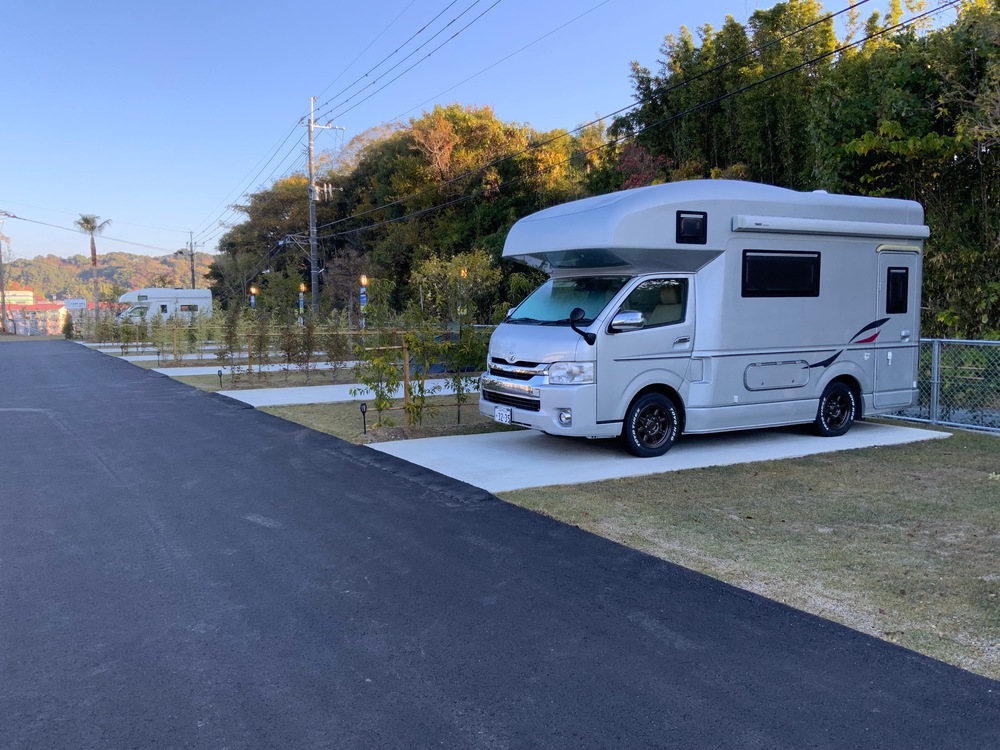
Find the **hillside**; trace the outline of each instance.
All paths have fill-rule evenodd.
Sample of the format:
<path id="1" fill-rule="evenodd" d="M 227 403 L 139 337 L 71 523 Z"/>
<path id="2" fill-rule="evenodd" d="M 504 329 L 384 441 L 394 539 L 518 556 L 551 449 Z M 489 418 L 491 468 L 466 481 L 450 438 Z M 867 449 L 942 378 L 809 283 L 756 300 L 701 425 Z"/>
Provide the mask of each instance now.
<path id="1" fill-rule="evenodd" d="M 191 280 L 189 256 L 166 255 L 159 257 L 114 252 L 98 255 L 97 276 L 102 298 L 118 297 L 122 291 L 149 286 L 170 287 L 189 287 Z M 75 297 L 90 298 L 92 286 L 90 257 L 77 255 L 65 258 L 50 255 L 27 259 L 17 259 L 6 265 L 7 289 L 30 288 L 37 298 L 62 299 Z M 205 275 L 214 256 L 203 253 L 195 253 L 195 281 L 200 289 L 208 286 Z"/>

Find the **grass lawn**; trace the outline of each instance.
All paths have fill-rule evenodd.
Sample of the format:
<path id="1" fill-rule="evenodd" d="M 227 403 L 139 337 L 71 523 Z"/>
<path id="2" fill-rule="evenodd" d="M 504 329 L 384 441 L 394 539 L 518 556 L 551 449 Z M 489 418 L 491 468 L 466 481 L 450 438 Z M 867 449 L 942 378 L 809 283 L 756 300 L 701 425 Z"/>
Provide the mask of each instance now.
<path id="1" fill-rule="evenodd" d="M 370 408 L 366 416 L 367 432 L 365 432 L 358 403 L 317 404 L 296 406 L 265 407 L 260 410 L 355 443 L 367 443 L 461 434 L 468 434 L 517 429 L 495 423 L 492 419 L 483 418 L 478 412 L 478 396 L 472 395 L 468 401 L 460 407 L 461 414 L 453 396 L 436 396 L 427 399 L 429 406 L 420 425 L 408 425 L 400 402 L 398 407 L 384 413 L 383 426 L 374 427 L 376 415 Z"/>
<path id="2" fill-rule="evenodd" d="M 35 335 L 31 336 L 6 333 L 4 334 L 0 334 L 0 343 L 18 341 L 18 342 L 31 341 L 42 341 L 61 340 L 65 338 L 63 335 Z"/>
<path id="3" fill-rule="evenodd" d="M 357 382 L 353 368 L 340 368 L 336 370 L 313 370 L 307 375 L 300 371 L 255 372 L 251 375 L 244 371 L 240 373 L 235 380 L 231 379 L 228 373 L 223 373 L 221 389 L 218 375 L 183 376 L 175 378 L 176 380 L 210 392 L 222 390 L 246 390 L 260 388 L 294 387 L 312 385 L 352 384 Z M 154 361 L 151 367 L 157 367 Z M 140 365 L 148 363 L 134 363 Z"/>
<path id="4" fill-rule="evenodd" d="M 501 493 L 502 499 L 765 596 L 994 679 L 1000 679 L 1000 435 L 953 430 L 949 439 L 776 461 L 675 472 L 651 476 Z M 356 443 L 504 429 L 478 414 L 475 396 L 462 408 L 461 425 L 457 425 L 453 397 L 432 398 L 438 409 L 418 427 L 382 427 L 363 433 L 358 403 L 265 408 L 264 411 Z M 398 425 L 405 425 L 405 414 L 399 409 L 386 414 Z M 330 373 L 314 373 L 315 382 L 329 382 Z"/>

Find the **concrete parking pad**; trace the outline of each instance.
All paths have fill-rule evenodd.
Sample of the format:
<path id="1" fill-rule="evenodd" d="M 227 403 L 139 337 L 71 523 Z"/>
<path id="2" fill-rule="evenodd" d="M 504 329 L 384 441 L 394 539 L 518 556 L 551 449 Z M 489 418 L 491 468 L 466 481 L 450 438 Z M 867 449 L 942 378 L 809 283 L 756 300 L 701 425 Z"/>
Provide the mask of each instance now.
<path id="1" fill-rule="evenodd" d="M 846 435 L 836 438 L 824 438 L 809 434 L 808 428 L 786 428 L 682 437 L 668 453 L 658 458 L 640 459 L 627 454 L 617 440 L 591 440 L 554 437 L 534 431 L 523 431 L 433 438 L 372 444 L 372 448 L 463 481 L 491 492 L 654 474 L 687 469 L 798 457 L 822 453 L 899 444 L 946 437 L 948 433 L 879 423 L 863 422 L 854 425 Z"/>
<path id="2" fill-rule="evenodd" d="M 278 388 L 266 388 L 235 390 L 221 390 L 219 394 L 245 403 L 256 408 L 271 406 L 280 406 L 358 401 L 374 398 L 372 392 L 365 386 L 358 384 L 344 384 L 342 385 L 324 385 Z M 454 392 L 445 380 L 427 380 L 426 385 L 427 389 L 438 388 L 434 395 L 449 395 Z M 403 387 L 399 386 L 390 398 L 399 399 L 403 398 Z"/>

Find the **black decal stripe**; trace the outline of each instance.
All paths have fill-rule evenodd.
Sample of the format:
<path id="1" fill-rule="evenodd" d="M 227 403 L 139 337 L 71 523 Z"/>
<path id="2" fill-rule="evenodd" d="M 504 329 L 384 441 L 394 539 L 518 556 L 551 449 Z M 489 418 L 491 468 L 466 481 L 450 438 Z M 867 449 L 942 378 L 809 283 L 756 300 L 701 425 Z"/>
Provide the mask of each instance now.
<path id="1" fill-rule="evenodd" d="M 879 327 L 885 323 L 890 319 L 887 317 L 875 321 L 867 325 L 861 329 L 855 334 L 851 338 L 852 341 L 860 335 L 868 331 Z"/>
<path id="2" fill-rule="evenodd" d="M 817 363 L 809 365 L 809 369 L 816 368 L 824 368 L 830 366 L 843 352 L 843 350 L 840 350 L 833 355 L 827 359 Z"/>

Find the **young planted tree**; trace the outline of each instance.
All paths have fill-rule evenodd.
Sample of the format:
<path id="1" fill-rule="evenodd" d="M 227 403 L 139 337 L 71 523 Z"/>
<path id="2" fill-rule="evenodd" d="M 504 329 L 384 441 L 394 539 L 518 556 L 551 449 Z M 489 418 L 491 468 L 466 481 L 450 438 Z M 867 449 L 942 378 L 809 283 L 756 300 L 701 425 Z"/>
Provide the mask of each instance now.
<path id="1" fill-rule="evenodd" d="M 348 366 L 348 361 L 353 357 L 354 349 L 351 332 L 344 313 L 334 310 L 328 316 L 320 334 L 316 345 L 322 348 L 326 362 L 330 365 L 332 378 L 336 380 L 338 372 Z"/>
<path id="2" fill-rule="evenodd" d="M 361 387 L 351 388 L 351 393 L 356 396 L 371 392 L 377 418 L 376 425 L 391 426 L 394 422 L 384 413 L 391 408 L 401 381 L 401 345 L 395 330 L 396 317 L 391 311 L 389 303 L 394 285 L 390 280 L 371 279 L 368 288 L 368 302 L 365 312 L 366 327 L 359 332 L 355 351 L 356 361 L 355 371 Z"/>
<path id="3" fill-rule="evenodd" d="M 244 351 L 244 345 L 248 338 L 242 308 L 233 305 L 227 310 L 223 318 L 216 356 L 219 361 L 228 366 L 231 384 L 237 383 Z"/>
<path id="4" fill-rule="evenodd" d="M 302 360 L 303 343 L 300 328 L 296 320 L 289 315 L 285 315 L 281 318 L 278 328 L 278 349 L 282 356 L 281 369 L 286 383 L 291 370 L 298 368 L 299 364 Z"/>

